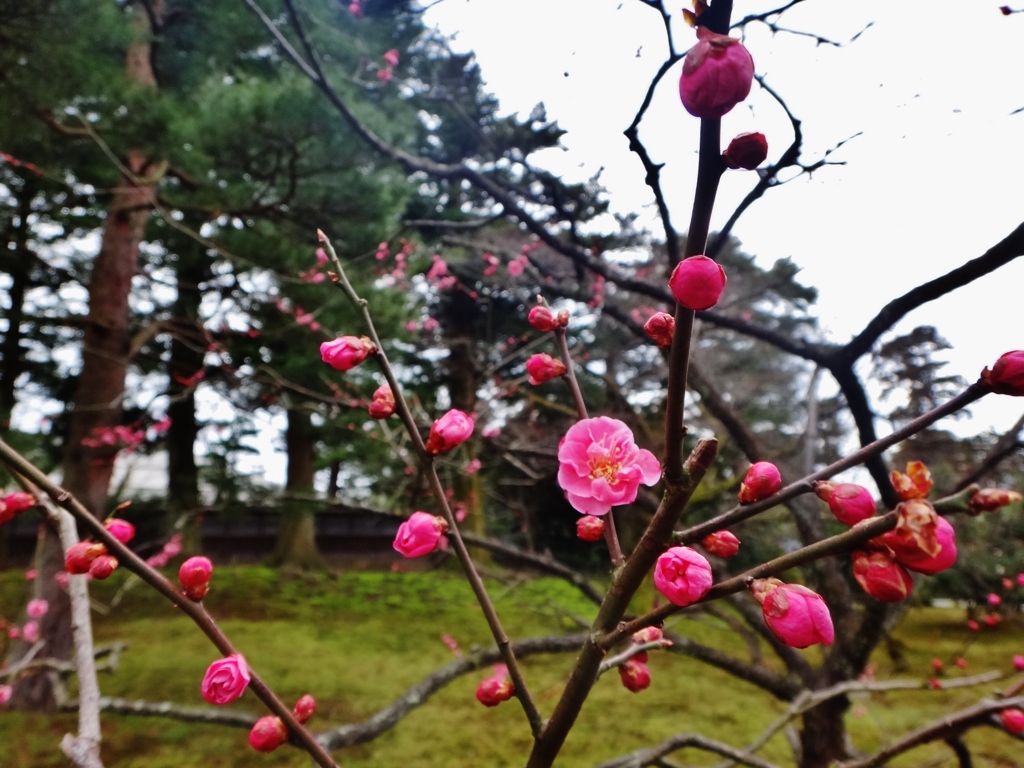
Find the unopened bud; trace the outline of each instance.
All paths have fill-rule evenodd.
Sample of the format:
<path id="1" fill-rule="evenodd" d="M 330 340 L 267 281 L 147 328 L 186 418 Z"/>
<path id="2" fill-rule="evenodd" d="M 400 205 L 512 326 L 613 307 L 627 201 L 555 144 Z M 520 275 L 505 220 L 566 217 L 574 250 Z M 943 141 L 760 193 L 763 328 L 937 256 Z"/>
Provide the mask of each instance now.
<path id="1" fill-rule="evenodd" d="M 604 535 L 605 531 L 605 521 L 600 517 L 590 515 L 586 515 L 577 520 L 576 524 L 577 530 L 577 537 L 581 540 L 590 543 L 598 542 Z"/>
<path id="2" fill-rule="evenodd" d="M 717 531 L 705 537 L 700 543 L 708 553 L 723 558 L 730 558 L 734 556 L 738 553 L 740 546 L 740 540 L 732 532 L 724 531 Z"/>
<path id="3" fill-rule="evenodd" d="M 286 727 L 278 716 L 269 715 L 261 718 L 255 723 L 250 731 L 248 738 L 250 745 L 257 751 L 264 753 L 272 752 L 286 742 L 288 738 L 288 732 Z"/>
<path id="4" fill-rule="evenodd" d="M 1007 505 L 1021 501 L 1023 497 L 1020 493 L 999 488 L 982 488 L 975 493 L 969 501 L 969 512 L 974 515 L 984 512 L 995 511 Z"/>
<path id="5" fill-rule="evenodd" d="M 106 553 L 106 548 L 103 544 L 94 542 L 78 542 L 68 549 L 65 556 L 65 569 L 69 574 L 80 575 L 88 573 L 92 564 L 96 558 Z"/>
<path id="6" fill-rule="evenodd" d="M 623 685 L 626 689 L 634 693 L 639 692 L 648 688 L 651 682 L 651 676 L 647 665 L 635 657 L 628 660 L 618 667 L 618 671 Z"/>
<path id="7" fill-rule="evenodd" d="M 528 322 L 533 329 L 545 333 L 555 330 L 559 325 L 558 319 L 554 312 L 548 307 L 544 305 L 539 304 L 530 309 L 528 316 Z"/>
<path id="8" fill-rule="evenodd" d="M 316 704 L 315 700 L 310 694 L 306 694 L 298 699 L 293 708 L 293 714 L 300 723 L 306 723 L 312 716 L 315 712 L 316 708 Z"/>
<path id="9" fill-rule="evenodd" d="M 1015 396 L 1024 396 L 1024 349 L 1004 353 L 996 362 L 991 369 L 985 368 L 981 375 L 981 381 L 990 387 L 993 393 Z"/>
<path id="10" fill-rule="evenodd" d="M 735 169 L 754 170 L 766 160 L 768 149 L 767 140 L 763 133 L 755 132 L 738 134 L 730 143 L 722 156 L 728 168 Z"/>
<path id="11" fill-rule="evenodd" d="M 709 309 L 717 303 L 726 285 L 727 279 L 724 270 L 718 263 L 706 256 L 700 255 L 686 258 L 677 265 L 669 279 L 669 287 L 676 301 L 685 308 L 697 311 Z"/>
<path id="12" fill-rule="evenodd" d="M 94 579 L 99 580 L 103 580 L 109 577 L 118 566 L 118 561 L 114 556 L 105 554 L 99 556 L 93 560 L 88 570 L 89 575 Z"/>
<path id="13" fill-rule="evenodd" d="M 119 518 L 110 518 L 104 522 L 104 526 L 111 535 L 122 544 L 126 544 L 135 536 L 135 529 L 133 525 L 127 521 Z"/>
<path id="14" fill-rule="evenodd" d="M 754 503 L 770 496 L 779 490 L 782 486 L 781 474 L 776 466 L 769 462 L 757 462 L 749 468 L 740 488 L 738 499 L 741 504 L 749 504 Z"/>
<path id="15" fill-rule="evenodd" d="M 212 562 L 204 556 L 196 556 L 186 560 L 180 567 L 178 577 L 184 593 L 190 599 L 197 602 L 203 599 L 209 593 L 209 585 L 212 575 Z"/>
<path id="16" fill-rule="evenodd" d="M 652 341 L 661 349 L 667 349 L 671 347 L 673 337 L 675 328 L 675 320 L 673 316 L 664 312 L 657 312 L 649 318 L 643 327 L 645 332 Z"/>
<path id="17" fill-rule="evenodd" d="M 876 506 L 873 496 L 866 488 L 852 483 L 834 483 L 825 481 L 815 483 L 814 490 L 817 496 L 827 503 L 831 512 L 840 522 L 851 526 L 874 515 L 876 510 Z"/>

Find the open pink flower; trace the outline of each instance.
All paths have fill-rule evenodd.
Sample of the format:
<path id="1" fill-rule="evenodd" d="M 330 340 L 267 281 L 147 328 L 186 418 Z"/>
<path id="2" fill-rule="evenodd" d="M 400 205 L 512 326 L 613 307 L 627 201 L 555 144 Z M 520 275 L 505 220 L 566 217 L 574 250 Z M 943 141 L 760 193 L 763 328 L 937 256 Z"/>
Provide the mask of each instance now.
<path id="1" fill-rule="evenodd" d="M 613 506 L 632 503 L 636 498 L 640 484 L 653 485 L 660 479 L 661 469 L 657 460 L 651 452 L 636 446 L 631 430 L 621 421 L 606 417 L 582 419 L 572 426 L 559 444 L 558 455 L 559 462 L 558 483 L 566 491 L 567 499 L 573 507 L 583 514 L 605 515 Z"/>
<path id="2" fill-rule="evenodd" d="M 653 578 L 656 589 L 673 604 L 679 606 L 687 606 L 699 600 L 712 587 L 713 575 L 709 562 L 694 549 L 687 547 L 671 547 L 658 558 L 655 568 Z"/>
<path id="3" fill-rule="evenodd" d="M 805 648 L 818 643 L 830 646 L 834 639 L 834 629 L 830 614 L 824 600 L 812 590 L 797 584 L 786 584 L 775 578 L 754 580 L 750 587 L 752 595 L 761 604 L 765 623 L 775 636 L 785 644 L 795 648 Z"/>
<path id="4" fill-rule="evenodd" d="M 224 658 L 214 661 L 208 668 L 202 682 L 201 691 L 203 699 L 209 703 L 219 705 L 226 705 L 240 698 L 250 681 L 250 673 L 244 657 L 240 654 L 232 654 Z"/>
<path id="5" fill-rule="evenodd" d="M 472 417 L 464 412 L 456 409 L 451 409 L 433 423 L 426 442 L 426 449 L 428 453 L 437 454 L 447 452 L 453 449 L 466 440 L 471 436 L 475 426 Z"/>
<path id="6" fill-rule="evenodd" d="M 439 547 L 443 534 L 447 532 L 448 525 L 444 518 L 431 515 L 425 512 L 414 512 L 399 528 L 393 544 L 394 549 L 408 558 L 420 557 L 434 551 Z"/>

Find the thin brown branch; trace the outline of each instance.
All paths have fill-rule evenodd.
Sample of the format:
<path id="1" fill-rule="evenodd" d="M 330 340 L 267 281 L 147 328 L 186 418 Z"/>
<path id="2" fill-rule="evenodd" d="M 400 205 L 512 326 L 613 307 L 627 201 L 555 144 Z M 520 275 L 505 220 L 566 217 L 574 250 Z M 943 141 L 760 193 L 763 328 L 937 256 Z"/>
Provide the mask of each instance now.
<path id="1" fill-rule="evenodd" d="M 758 768 L 779 768 L 775 764 L 751 754 L 699 734 L 686 733 L 673 736 L 655 747 L 637 751 L 611 761 L 599 764 L 596 768 L 641 768 L 654 764 L 667 755 L 684 748 L 696 748 L 722 756 L 741 764 Z"/>

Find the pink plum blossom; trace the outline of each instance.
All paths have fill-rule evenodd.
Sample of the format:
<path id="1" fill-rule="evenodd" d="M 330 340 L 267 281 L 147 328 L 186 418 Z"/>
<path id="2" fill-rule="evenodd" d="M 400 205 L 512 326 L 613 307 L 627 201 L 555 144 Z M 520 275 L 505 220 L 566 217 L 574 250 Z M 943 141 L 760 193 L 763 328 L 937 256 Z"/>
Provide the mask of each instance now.
<path id="1" fill-rule="evenodd" d="M 709 309 L 718 302 L 726 285 L 727 278 L 723 268 L 716 262 L 706 256 L 698 255 L 683 260 L 676 266 L 669 280 L 669 287 L 677 302 L 685 308 L 697 311 Z"/>
<path id="2" fill-rule="evenodd" d="M 39 623 L 34 620 L 29 621 L 23 626 L 22 631 L 23 638 L 30 643 L 34 643 L 38 641 L 40 636 Z"/>
<path id="3" fill-rule="evenodd" d="M 425 512 L 414 512 L 399 528 L 393 544 L 394 549 L 407 558 L 420 557 L 436 550 L 440 546 L 443 534 L 447 532 L 448 528 L 447 522 L 441 517 L 431 515 Z"/>
<path id="4" fill-rule="evenodd" d="M 989 593 L 986 598 L 988 605 L 995 607 L 995 606 L 999 606 L 1002 602 L 1002 598 L 997 594 L 993 593 Z"/>
<path id="5" fill-rule="evenodd" d="M 582 420 L 573 425 L 559 444 L 558 455 L 559 462 L 558 483 L 566 493 L 568 501 L 580 513 L 594 515 L 604 515 L 614 506 L 635 502 L 640 484 L 653 485 L 660 479 L 661 469 L 657 460 L 651 452 L 636 446 L 631 430 L 621 421 L 607 417 L 596 417 Z"/>
<path id="6" fill-rule="evenodd" d="M 634 657 L 628 660 L 618 667 L 621 682 L 625 688 L 631 692 L 636 693 L 644 690 L 649 687 L 651 681 L 651 677 L 649 669 L 646 664 Z"/>
<path id="7" fill-rule="evenodd" d="M 26 610 L 27 615 L 32 619 L 40 619 L 48 612 L 49 604 L 47 600 L 37 598 L 29 601 Z"/>
<path id="8" fill-rule="evenodd" d="M 305 724 L 312 716 L 316 710 L 316 702 L 313 696 L 309 694 L 305 694 L 297 700 L 293 708 L 293 714 L 300 723 Z"/>
<path id="9" fill-rule="evenodd" d="M 934 536 L 937 550 L 932 554 L 915 539 L 901 536 L 894 530 L 872 540 L 872 543 L 880 543 L 894 552 L 896 560 L 907 568 L 928 575 L 933 575 L 954 566 L 957 558 L 955 531 L 950 523 L 943 517 L 937 516 L 935 521 Z"/>
<path id="10" fill-rule="evenodd" d="M 178 577 L 185 595 L 194 601 L 201 601 L 209 592 L 209 585 L 212 575 L 213 564 L 206 556 L 195 556 L 188 559 L 180 566 Z"/>
<path id="11" fill-rule="evenodd" d="M 1007 731 L 1013 734 L 1020 734 L 1024 733 L 1024 711 L 1017 708 L 1009 708 L 1001 711 L 999 717 Z"/>
<path id="12" fill-rule="evenodd" d="M 8 685 L 0 685 L 0 706 L 6 704 L 11 698 L 13 694 L 13 690 L 12 686 Z"/>
<path id="13" fill-rule="evenodd" d="M 450 451 L 469 438 L 472 434 L 474 427 L 474 422 L 471 416 L 460 410 L 451 409 L 433 423 L 426 444 L 426 449 L 429 453 L 436 454 Z"/>
<path id="14" fill-rule="evenodd" d="M 389 50 L 382 55 L 382 58 L 389 67 L 394 67 L 398 65 L 399 61 L 399 51 L 393 48 Z"/>
<path id="15" fill-rule="evenodd" d="M 723 558 L 730 558 L 738 554 L 740 546 L 740 541 L 737 536 L 729 531 L 721 530 L 708 535 L 700 543 L 708 553 Z"/>
<path id="16" fill-rule="evenodd" d="M 739 40 L 715 33 L 704 27 L 699 27 L 697 33 L 699 40 L 686 55 L 679 83 L 680 97 L 684 107 L 690 114 L 703 119 L 716 119 L 722 117 L 748 96 L 753 79 L 754 67 L 751 55 Z"/>
<path id="17" fill-rule="evenodd" d="M 475 458 L 468 462 L 463 473 L 467 475 L 472 475 L 476 473 L 481 469 L 482 464 L 479 458 Z"/>
<path id="18" fill-rule="evenodd" d="M 1013 666 L 1016 671 L 1024 671 L 1024 655 L 1013 655 L 1012 662 Z"/>
<path id="19" fill-rule="evenodd" d="M 707 559 L 690 547 L 672 547 L 658 557 L 653 576 L 655 587 L 673 604 L 679 606 L 687 606 L 699 600 L 712 587 L 713 577 L 711 567 Z"/>
<path id="20" fill-rule="evenodd" d="M 539 304 L 530 309 L 528 316 L 528 322 L 535 330 L 546 333 L 554 330 L 559 327 L 559 323 L 557 315 L 548 307 L 544 305 Z"/>
<path id="21" fill-rule="evenodd" d="M 240 654 L 232 654 L 210 664 L 205 674 L 201 687 L 202 698 L 209 703 L 219 705 L 229 704 L 241 697 L 250 681 L 250 674 L 245 658 Z"/>
<path id="22" fill-rule="evenodd" d="M 389 384 L 385 383 L 376 389 L 373 395 L 372 400 L 368 408 L 369 415 L 373 418 L 378 420 L 387 418 L 394 414 L 397 406 L 395 398 Z"/>
<path id="23" fill-rule="evenodd" d="M 753 580 L 750 589 L 755 599 L 761 604 L 765 623 L 775 636 L 785 644 L 795 648 L 805 648 L 818 643 L 830 646 L 834 639 L 834 629 L 830 614 L 824 600 L 812 590 L 797 584 L 786 584 L 775 578 Z"/>
<path id="24" fill-rule="evenodd" d="M 133 525 L 127 521 L 119 518 L 110 518 L 103 523 L 105 527 L 111 536 L 123 544 L 127 544 L 135 535 L 135 529 Z"/>

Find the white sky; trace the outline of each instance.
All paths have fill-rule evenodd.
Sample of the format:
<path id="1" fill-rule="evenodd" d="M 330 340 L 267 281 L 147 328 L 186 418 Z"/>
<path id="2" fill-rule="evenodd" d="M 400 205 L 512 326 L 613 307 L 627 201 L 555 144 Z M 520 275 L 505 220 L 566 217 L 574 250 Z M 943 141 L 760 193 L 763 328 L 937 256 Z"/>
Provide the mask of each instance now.
<path id="1" fill-rule="evenodd" d="M 997 4 L 940 0 L 862 1 L 808 0 L 782 16 L 781 26 L 845 42 L 872 23 L 855 43 L 839 48 L 782 32 L 774 37 L 763 25 L 750 24 L 745 41 L 761 74 L 803 122 L 805 158 L 810 163 L 838 142 L 863 132 L 831 157 L 846 162 L 770 191 L 741 218 L 734 233 L 765 266 L 787 255 L 803 268 L 801 280 L 820 289 L 818 313 L 834 340 L 844 342 L 892 298 L 981 254 L 1024 221 L 1024 114 L 1010 114 L 1024 105 L 1024 14 L 1002 17 Z M 428 11 L 427 22 L 456 37 L 454 48 L 475 51 L 488 87 L 500 98 L 503 111 L 527 114 L 540 101 L 568 133 L 543 163 L 577 181 L 589 178 L 602 166 L 615 211 L 639 211 L 657 234 L 652 195 L 644 184 L 642 167 L 622 136 L 666 52 L 665 35 L 659 14 L 638 0 L 444 0 Z M 934 324 L 954 346 L 947 369 L 970 380 L 1006 350 L 1024 348 L 1024 258 L 988 277 L 914 312 L 897 327 L 904 333 L 919 324 Z M 662 82 L 640 133 L 655 161 L 666 163 L 661 177 L 677 229 L 686 229 L 695 173 L 698 122 L 680 107 L 677 90 L 679 64 Z M 723 118 L 723 139 L 756 129 L 767 134 L 772 161 L 791 143 L 790 125 L 773 99 L 755 84 L 751 97 Z M 1009 428 L 1023 409 L 1021 401 L 992 395 L 973 407 L 974 420 L 959 429 Z M 731 172 L 724 178 L 712 227 L 721 226 L 755 181 L 753 173 Z M 671 3 L 677 47 L 684 50 L 696 39 L 679 14 L 680 1 Z M 736 0 L 734 18 L 776 7 L 783 3 Z"/>

